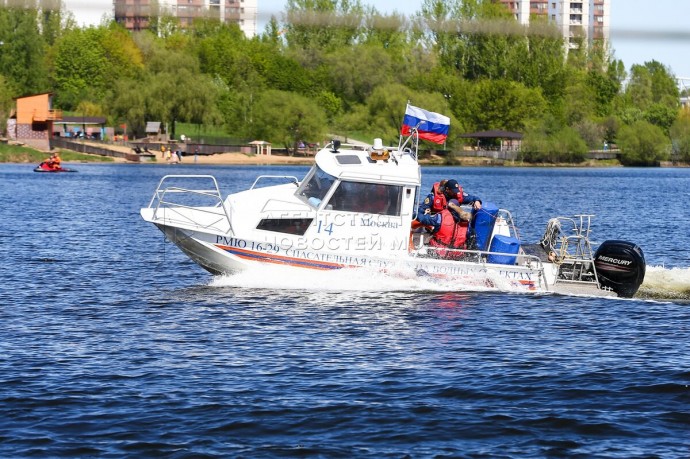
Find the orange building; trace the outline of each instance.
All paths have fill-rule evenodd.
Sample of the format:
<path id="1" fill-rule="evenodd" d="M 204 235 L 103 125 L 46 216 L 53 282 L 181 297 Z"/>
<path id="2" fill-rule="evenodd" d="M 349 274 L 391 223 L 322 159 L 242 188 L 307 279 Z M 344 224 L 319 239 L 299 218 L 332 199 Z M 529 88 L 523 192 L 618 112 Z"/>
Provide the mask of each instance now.
<path id="1" fill-rule="evenodd" d="M 15 98 L 16 104 L 15 115 L 8 122 L 7 129 L 9 138 L 22 142 L 39 150 L 50 151 L 50 141 L 53 130 L 53 122 L 62 119 L 62 111 L 52 109 L 52 93 L 43 93 L 34 95 Z"/>

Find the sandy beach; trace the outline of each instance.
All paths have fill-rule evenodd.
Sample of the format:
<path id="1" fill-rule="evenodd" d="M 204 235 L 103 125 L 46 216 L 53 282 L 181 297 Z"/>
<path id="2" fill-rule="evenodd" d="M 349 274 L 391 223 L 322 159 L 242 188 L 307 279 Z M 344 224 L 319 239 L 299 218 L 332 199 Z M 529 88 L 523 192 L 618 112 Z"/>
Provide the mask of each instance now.
<path id="1" fill-rule="evenodd" d="M 185 156 L 182 157 L 182 163 L 187 164 L 195 164 L 232 165 L 309 165 L 313 164 L 313 156 L 306 157 L 302 156 L 258 155 L 254 154 L 234 153 L 220 153 L 211 155 Z M 158 155 L 156 159 L 157 164 L 167 162 Z"/>

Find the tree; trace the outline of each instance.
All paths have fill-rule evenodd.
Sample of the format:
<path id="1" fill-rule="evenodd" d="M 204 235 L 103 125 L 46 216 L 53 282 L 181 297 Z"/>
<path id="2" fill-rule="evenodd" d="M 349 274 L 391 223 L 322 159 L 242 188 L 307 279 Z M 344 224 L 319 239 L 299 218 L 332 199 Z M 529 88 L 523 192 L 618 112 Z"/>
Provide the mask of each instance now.
<path id="1" fill-rule="evenodd" d="M 518 53 L 511 61 L 511 68 L 510 72 L 511 78 L 531 88 L 541 88 L 544 96 L 547 100 L 556 100 L 562 98 L 567 84 L 566 78 L 567 74 L 564 63 L 565 59 L 563 41 L 556 26 L 545 19 L 532 18 L 530 29 L 536 26 L 541 33 L 537 34 L 532 34 L 527 37 L 525 47 L 515 47 Z"/>
<path id="2" fill-rule="evenodd" d="M 653 103 L 661 103 L 670 107 L 677 108 L 679 104 L 679 91 L 674 77 L 668 69 L 662 64 L 654 60 L 641 65 L 633 65 L 630 74 L 630 81 L 626 89 L 626 95 L 632 104 L 642 110 Z"/>
<path id="3" fill-rule="evenodd" d="M 646 121 L 637 121 L 632 125 L 623 127 L 618 134 L 617 143 L 621 150 L 621 163 L 628 166 L 651 166 L 658 165 L 659 162 L 668 158 L 667 150 L 670 143 L 668 139 L 660 128 Z"/>
<path id="4" fill-rule="evenodd" d="M 173 72 L 160 72 L 150 79 L 147 93 L 148 99 L 147 104 L 150 115 L 165 122 L 169 122 L 171 126 L 171 138 L 176 138 L 176 122 L 180 121 L 198 124 L 217 124 L 220 120 L 220 115 L 215 105 L 217 99 L 216 88 L 213 83 L 208 77 L 200 75 L 187 68 L 182 67 Z"/>
<path id="5" fill-rule="evenodd" d="M 673 152 L 678 156 L 681 161 L 690 162 L 690 112 L 683 110 L 676 119 L 671 127 L 670 132 L 673 148 Z"/>
<path id="6" fill-rule="evenodd" d="M 169 123 L 171 136 L 175 139 L 176 129 L 175 125 L 179 121 L 200 124 L 220 124 L 221 117 L 216 105 L 218 99 L 219 87 L 210 76 L 200 74 L 198 60 L 184 52 L 168 49 L 163 46 L 163 41 L 150 35 L 139 37 L 143 56 L 146 62 L 146 69 L 129 80 L 122 80 L 125 84 L 118 84 L 110 99 L 110 107 L 117 117 L 125 119 L 129 125 L 140 129 L 147 120 L 154 120 Z"/>
<path id="7" fill-rule="evenodd" d="M 511 78 L 511 71 L 514 66 L 514 61 L 520 54 L 524 56 L 527 44 L 525 37 L 514 33 L 519 28 L 512 14 L 504 5 L 490 0 L 464 0 L 459 3 L 453 16 L 466 30 L 460 30 L 456 36 L 453 48 L 455 53 L 454 65 L 467 78 L 473 80 Z M 512 27 L 513 33 L 506 33 Z M 477 27 L 475 31 L 471 26 Z"/>
<path id="8" fill-rule="evenodd" d="M 113 87 L 116 81 L 135 77 L 144 67 L 142 54 L 129 33 L 117 25 L 70 29 L 57 41 L 52 53 L 53 57 L 53 68 L 52 77 L 56 90 L 56 103 L 64 109 L 73 110 L 82 100 L 101 101 Z"/>
<path id="9" fill-rule="evenodd" d="M 466 119 L 471 120 L 476 130 L 501 129 L 515 131 L 522 131 L 528 126 L 530 122 L 541 117 L 546 109 L 546 103 L 539 90 L 527 88 L 521 84 L 504 80 L 482 80 L 474 85 L 474 98 L 465 104 Z"/>
<path id="10" fill-rule="evenodd" d="M 422 35 L 424 41 L 429 49 L 433 49 L 438 56 L 440 61 L 445 67 L 457 69 L 460 65 L 456 62 L 457 56 L 456 48 L 457 44 L 456 36 L 458 31 L 450 29 L 447 23 L 456 17 L 456 12 L 458 8 L 458 4 L 457 0 L 423 0 L 421 11 L 417 15 L 417 29 Z"/>
<path id="11" fill-rule="evenodd" d="M 661 128 L 667 136 L 671 126 L 676 119 L 679 110 L 660 103 L 654 103 L 645 111 L 645 119 L 649 122 Z"/>
<path id="12" fill-rule="evenodd" d="M 254 106 L 253 112 L 254 122 L 251 127 L 250 133 L 255 139 L 268 140 L 275 144 L 281 144 L 294 154 L 300 141 L 308 142 L 321 141 L 326 131 L 325 114 L 321 108 L 310 98 L 289 92 L 274 90 L 268 90 L 260 95 Z"/>
<path id="13" fill-rule="evenodd" d="M 7 120 L 9 117 L 13 104 L 13 93 L 4 76 L 0 74 L 0 133 L 5 134 Z"/>
<path id="14" fill-rule="evenodd" d="M 577 131 L 569 127 L 565 127 L 560 130 L 549 135 L 543 133 L 537 130 L 530 131 L 524 138 L 521 150 L 525 161 L 535 163 L 579 163 L 585 160 L 588 149 L 583 139 L 578 135 Z"/>
<path id="15" fill-rule="evenodd" d="M 575 129 L 569 127 L 565 127 L 550 137 L 548 147 L 552 162 L 560 162 L 577 163 L 585 161 L 588 148 L 584 140 L 579 135 Z"/>
<path id="16" fill-rule="evenodd" d="M 356 47 L 345 47 L 327 55 L 324 60 L 324 68 L 327 73 L 332 86 L 331 88 L 334 94 L 348 102 L 348 105 L 364 103 L 376 87 L 394 82 L 394 73 L 392 69 L 392 60 L 388 53 L 378 46 L 361 45 Z"/>
<path id="17" fill-rule="evenodd" d="M 588 86 L 592 90 L 592 94 L 595 105 L 594 106 L 597 116 L 605 116 L 610 114 L 612 110 L 612 102 L 619 93 L 621 88 L 621 83 L 616 79 L 612 73 L 605 73 L 593 67 L 587 73 L 586 82 Z"/>
<path id="18" fill-rule="evenodd" d="M 595 114 L 596 108 L 596 89 L 589 85 L 587 80 L 587 76 L 584 72 L 573 70 L 571 73 L 570 84 L 566 86 L 564 101 L 565 102 L 564 109 L 565 121 L 567 125 L 571 125 L 582 122 Z"/>
<path id="19" fill-rule="evenodd" d="M 7 84 L 15 95 L 47 92 L 50 88 L 47 76 L 46 53 L 47 46 L 44 36 L 39 28 L 38 11 L 35 4 L 29 1 L 29 6 L 6 6 L 0 7 L 0 60 L 0 74 L 5 76 Z"/>
<path id="20" fill-rule="evenodd" d="M 365 9 L 359 0 L 288 0 L 286 4 L 287 20 L 285 27 L 285 38 L 290 48 L 296 48 L 304 50 L 323 51 L 333 50 L 343 46 L 349 46 L 355 44 L 362 34 L 362 20 Z"/>

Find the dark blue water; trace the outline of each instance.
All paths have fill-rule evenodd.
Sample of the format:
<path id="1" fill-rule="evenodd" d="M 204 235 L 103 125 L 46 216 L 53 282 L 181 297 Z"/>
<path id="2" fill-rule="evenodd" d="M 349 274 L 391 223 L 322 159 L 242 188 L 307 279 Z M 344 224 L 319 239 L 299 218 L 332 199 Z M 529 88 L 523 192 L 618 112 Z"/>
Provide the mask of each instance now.
<path id="1" fill-rule="evenodd" d="M 643 246 L 650 269 L 641 293 L 633 300 L 429 290 L 404 279 L 310 278 L 308 274 L 291 278 L 261 273 L 216 279 L 190 262 L 155 229 L 138 218 L 139 207 L 146 206 L 160 178 L 167 173 L 213 173 L 227 192 L 245 188 L 259 173 L 303 175 L 304 167 L 217 167 L 74 164 L 77 174 L 35 174 L 31 165 L 0 165 L 0 252 L 2 256 L 0 306 L 0 457 L 195 457 L 465 457 L 690 458 L 690 211 L 690 169 L 590 169 L 425 168 L 425 188 L 442 177 L 455 176 L 468 191 L 514 211 L 524 239 L 538 240 L 548 219 L 556 214 L 595 213 L 594 240 L 629 239 Z"/>

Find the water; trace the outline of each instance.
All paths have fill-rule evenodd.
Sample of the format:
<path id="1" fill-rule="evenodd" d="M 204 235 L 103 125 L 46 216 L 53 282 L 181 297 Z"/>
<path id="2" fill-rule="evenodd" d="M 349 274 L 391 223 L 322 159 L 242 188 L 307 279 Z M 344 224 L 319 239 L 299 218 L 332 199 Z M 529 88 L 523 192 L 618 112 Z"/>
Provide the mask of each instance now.
<path id="1" fill-rule="evenodd" d="M 299 277 L 276 268 L 229 277 L 213 277 L 186 259 L 158 230 L 139 219 L 139 207 L 146 206 L 159 179 L 166 173 L 212 173 L 228 193 L 248 186 L 258 174 L 304 175 L 305 167 L 220 167 L 78 164 L 78 174 L 35 174 L 31 165 L 0 165 L 0 251 L 2 258 L 0 297 L 0 457 L 253 457 L 488 457 L 677 458 L 690 456 L 690 216 L 686 206 L 690 192 L 690 169 L 602 169 L 425 168 L 425 189 L 441 177 L 456 177 L 468 191 L 512 210 L 525 240 L 538 240 L 548 219 L 557 214 L 594 212 L 594 240 L 629 239 L 643 246 L 649 269 L 640 294 L 631 300 L 476 292 L 424 284 L 423 280 L 338 273 L 307 273 Z"/>

